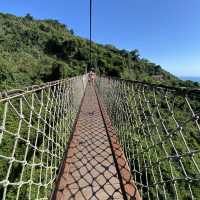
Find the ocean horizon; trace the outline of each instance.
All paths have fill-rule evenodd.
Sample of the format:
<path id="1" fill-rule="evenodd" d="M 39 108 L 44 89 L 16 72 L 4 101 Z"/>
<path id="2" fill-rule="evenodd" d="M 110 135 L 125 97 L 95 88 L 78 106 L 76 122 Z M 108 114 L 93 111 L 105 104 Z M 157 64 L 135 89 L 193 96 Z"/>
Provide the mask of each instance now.
<path id="1" fill-rule="evenodd" d="M 181 76 L 180 79 L 183 80 L 190 80 L 195 82 L 199 82 L 200 84 L 200 76 L 196 77 L 188 76 Z"/>

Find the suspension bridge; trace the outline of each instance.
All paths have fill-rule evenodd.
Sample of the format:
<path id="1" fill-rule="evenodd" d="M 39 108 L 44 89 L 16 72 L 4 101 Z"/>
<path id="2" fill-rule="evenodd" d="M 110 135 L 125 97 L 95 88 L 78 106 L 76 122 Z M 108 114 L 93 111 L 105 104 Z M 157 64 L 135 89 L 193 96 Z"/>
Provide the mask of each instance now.
<path id="1" fill-rule="evenodd" d="M 0 106 L 0 199 L 75 199 L 82 200 L 97 199 L 101 200 L 112 199 L 198 199 L 200 186 L 200 127 L 199 123 L 200 105 L 200 91 L 183 88 L 178 88 L 149 84 L 137 81 L 127 81 L 103 77 L 97 77 L 95 84 L 88 83 L 87 75 L 52 82 L 37 86 L 33 86 L 20 90 L 14 90 L 1 93 Z"/>

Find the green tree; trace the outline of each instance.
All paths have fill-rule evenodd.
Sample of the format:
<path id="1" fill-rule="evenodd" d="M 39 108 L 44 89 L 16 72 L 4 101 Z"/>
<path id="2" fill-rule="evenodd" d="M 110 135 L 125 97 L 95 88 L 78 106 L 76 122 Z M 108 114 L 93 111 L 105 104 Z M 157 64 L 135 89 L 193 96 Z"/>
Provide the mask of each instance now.
<path id="1" fill-rule="evenodd" d="M 31 21 L 35 19 L 30 15 L 32 14 L 27 13 L 25 17 L 25 19 L 30 20 Z"/>

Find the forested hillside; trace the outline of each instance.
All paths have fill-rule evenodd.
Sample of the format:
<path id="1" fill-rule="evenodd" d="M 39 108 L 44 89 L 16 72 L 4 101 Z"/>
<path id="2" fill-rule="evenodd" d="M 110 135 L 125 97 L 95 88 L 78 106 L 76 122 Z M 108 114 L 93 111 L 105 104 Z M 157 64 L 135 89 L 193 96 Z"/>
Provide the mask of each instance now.
<path id="1" fill-rule="evenodd" d="M 0 90 L 25 86 L 67 77 L 84 73 L 85 69 L 89 62 L 89 41 L 74 35 L 73 30 L 70 30 L 66 25 L 62 24 L 55 20 L 35 20 L 32 16 L 28 14 L 24 17 L 18 17 L 8 14 L 0 13 Z M 132 51 L 120 50 L 111 45 L 102 45 L 94 43 L 92 45 L 92 58 L 94 67 L 97 67 L 97 72 L 106 75 L 119 77 L 127 79 L 161 82 L 170 85 L 181 85 L 198 86 L 192 82 L 184 82 L 179 80 L 169 73 L 165 71 L 159 66 L 141 57 L 136 49 Z"/>

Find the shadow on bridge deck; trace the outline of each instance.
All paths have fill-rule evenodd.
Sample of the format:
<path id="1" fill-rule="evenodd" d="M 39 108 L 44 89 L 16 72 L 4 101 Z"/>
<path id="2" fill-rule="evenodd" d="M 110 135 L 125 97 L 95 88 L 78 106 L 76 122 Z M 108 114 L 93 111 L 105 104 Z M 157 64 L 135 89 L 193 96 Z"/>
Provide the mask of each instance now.
<path id="1" fill-rule="evenodd" d="M 59 177 L 52 199 L 64 200 L 89 200 L 126 199 L 141 199 L 132 180 L 128 166 L 121 148 L 117 141 L 116 136 L 106 112 L 101 101 L 95 92 L 94 86 L 88 85 L 84 97 L 73 136 L 65 159 Z"/>

